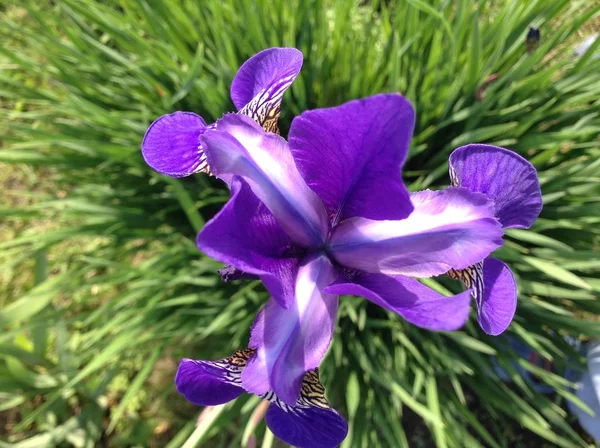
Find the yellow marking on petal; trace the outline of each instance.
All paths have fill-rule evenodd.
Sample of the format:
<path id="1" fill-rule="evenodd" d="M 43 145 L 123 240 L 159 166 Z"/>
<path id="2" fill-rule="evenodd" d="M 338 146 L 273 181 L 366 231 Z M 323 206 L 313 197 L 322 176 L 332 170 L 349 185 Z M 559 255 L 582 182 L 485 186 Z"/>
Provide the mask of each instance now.
<path id="1" fill-rule="evenodd" d="M 448 276 L 456 280 L 460 280 L 464 284 L 466 288 L 471 289 L 471 294 L 479 306 L 483 297 L 484 291 L 483 262 L 479 262 L 463 270 L 455 270 L 453 269 L 447 272 Z"/>

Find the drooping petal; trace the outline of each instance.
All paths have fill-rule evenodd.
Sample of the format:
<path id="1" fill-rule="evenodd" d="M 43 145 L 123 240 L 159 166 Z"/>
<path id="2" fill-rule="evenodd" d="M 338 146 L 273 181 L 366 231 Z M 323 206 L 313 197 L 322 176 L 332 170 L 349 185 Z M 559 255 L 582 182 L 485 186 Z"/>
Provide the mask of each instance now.
<path id="1" fill-rule="evenodd" d="M 199 137 L 207 128 L 205 121 L 199 116 L 191 112 L 176 112 L 171 114 L 161 116 L 150 125 L 144 137 L 142 144 L 142 154 L 146 162 L 151 168 L 160 173 L 172 177 L 184 177 L 207 169 L 206 158 L 200 147 Z"/>
<path id="2" fill-rule="evenodd" d="M 408 216 L 412 210 L 408 192 L 401 179 L 401 168 L 406 157 L 415 121 L 414 111 L 408 100 L 397 94 L 380 94 L 365 99 L 351 101 L 341 106 L 304 112 L 292 122 L 289 135 L 290 147 L 302 176 L 323 201 L 330 215 L 334 217 L 334 222 L 356 216 L 378 220 L 387 219 L 402 219 Z"/>
<path id="3" fill-rule="evenodd" d="M 308 186 L 300 176 L 285 140 L 277 135 L 265 133 L 254 121 L 245 116 L 229 114 L 218 121 L 216 130 L 208 130 L 200 138 L 207 156 L 213 174 L 230 184 L 234 176 L 240 176 L 246 180 L 254 193 L 274 215 L 281 226 L 295 243 L 303 247 L 318 247 L 322 245 L 328 230 L 328 222 L 325 209 L 319 198 Z"/>
<path id="4" fill-rule="evenodd" d="M 272 391 L 262 396 L 272 403 L 267 412 L 266 417 L 267 424 L 271 430 L 278 438 L 292 446 L 301 447 L 337 447 L 345 438 L 348 431 L 348 426 L 346 421 L 338 412 L 331 408 L 325 397 L 325 390 L 319 379 L 318 369 L 307 371 L 303 379 L 299 398 L 294 406 L 290 406 L 281 401 Z"/>
<path id="5" fill-rule="evenodd" d="M 216 260 L 232 265 L 246 273 L 259 276 L 271 294 L 280 305 L 286 307 L 294 300 L 294 278 L 297 259 L 286 254 L 292 243 L 269 210 L 259 201 L 245 181 L 237 177 L 232 183 L 232 195 L 230 200 L 216 216 L 206 224 L 197 237 L 197 244 L 200 250 Z"/>
<path id="6" fill-rule="evenodd" d="M 254 351 L 250 349 L 235 351 L 230 357 L 215 361 L 184 359 L 180 362 L 175 379 L 177 391 L 183 395 L 189 401 L 198 405 L 206 406 L 223 404 L 236 398 L 245 391 L 241 386 L 241 373 L 251 355 Z"/>
<path id="7" fill-rule="evenodd" d="M 450 269 L 463 269 L 483 259 L 502 244 L 503 231 L 499 223 L 494 217 L 491 203 L 484 195 L 461 188 L 450 188 L 440 191 L 423 191 L 411 194 L 411 198 L 415 209 L 408 218 L 398 221 L 377 221 L 361 218 L 351 218 L 341 223 L 335 230 L 330 241 L 329 249 L 334 258 L 344 267 L 375 273 L 421 277 L 428 277 L 445 273 Z"/>
<path id="8" fill-rule="evenodd" d="M 503 148 L 488 145 L 474 144 L 458 148 L 451 154 L 449 162 L 450 175 L 453 186 L 465 187 L 473 191 L 486 194 L 494 203 L 496 216 L 504 227 L 529 228 L 540 214 L 542 207 L 542 202 L 540 186 L 535 167 L 528 161 L 514 152 Z"/>
<path id="9" fill-rule="evenodd" d="M 243 386 L 247 391 L 260 395 L 272 390 L 287 405 L 294 405 L 299 396 L 303 378 L 306 372 L 318 367 L 329 346 L 333 335 L 336 319 L 338 301 L 337 296 L 321 292 L 322 288 L 333 282 L 337 274 L 336 270 L 325 255 L 316 255 L 303 260 L 298 269 L 295 285 L 296 302 L 287 309 L 282 308 L 274 300 L 270 300 L 257 316 L 251 332 L 250 347 L 256 349 L 256 355 L 251 359 L 242 375 Z"/>
<path id="10" fill-rule="evenodd" d="M 352 295 L 361 296 L 386 309 L 400 315 L 410 323 L 423 328 L 440 331 L 452 331 L 462 327 L 468 319 L 470 304 L 470 291 L 466 291 L 460 294 L 450 297 L 445 297 L 432 289 L 411 278 L 402 276 L 391 276 L 359 272 L 349 280 L 341 277 L 333 284 L 325 289 L 326 292 L 342 295 Z"/>
<path id="11" fill-rule="evenodd" d="M 299 73 L 303 62 L 303 54 L 295 48 L 269 48 L 258 53 L 246 61 L 240 68 L 231 85 L 231 98 L 239 112 L 252 118 L 267 131 L 278 133 L 277 122 L 280 112 L 281 104 L 284 93 L 292 83 Z"/>
<path id="12" fill-rule="evenodd" d="M 450 277 L 461 281 L 470 290 L 478 308 L 478 320 L 481 327 L 487 334 L 496 336 L 505 331 L 511 323 L 516 311 L 517 301 L 517 288 L 515 279 L 509 267 L 499 260 L 489 257 L 482 262 L 478 263 L 463 270 L 452 270 L 447 273 Z"/>
<path id="13" fill-rule="evenodd" d="M 347 422 L 338 412 L 331 408 L 327 409 L 313 408 L 302 409 L 296 413 L 285 411 L 271 403 L 266 415 L 266 423 L 275 436 L 291 446 L 302 448 L 331 448 L 339 446 L 347 436 L 348 430 Z"/>
<path id="14" fill-rule="evenodd" d="M 511 270 L 506 264 L 499 260 L 492 258 L 487 258 L 484 263 L 483 271 L 484 279 L 484 293 L 481 305 L 478 309 L 478 319 L 481 327 L 487 334 L 494 335 L 498 335 L 505 331 L 512 321 L 516 311 L 517 303 L 517 285 Z"/>

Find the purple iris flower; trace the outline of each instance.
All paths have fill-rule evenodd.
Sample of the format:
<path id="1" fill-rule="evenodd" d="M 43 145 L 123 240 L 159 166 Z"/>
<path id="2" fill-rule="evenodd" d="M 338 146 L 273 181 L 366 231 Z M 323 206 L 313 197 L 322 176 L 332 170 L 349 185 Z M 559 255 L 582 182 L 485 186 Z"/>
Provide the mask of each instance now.
<path id="1" fill-rule="evenodd" d="M 542 210 L 541 192 L 536 170 L 530 162 L 513 152 L 503 148 L 488 145 L 472 144 L 457 149 L 450 155 L 449 168 L 452 187 L 461 187 L 484 194 L 493 202 L 496 216 L 503 228 L 530 228 Z M 517 304 L 517 286 L 512 272 L 506 264 L 499 260 L 489 257 L 463 270 L 454 269 L 448 272 L 449 277 L 461 280 L 466 287 L 470 289 L 477 305 L 479 325 L 489 335 L 497 335 L 506 330 L 514 316 Z"/>
<path id="2" fill-rule="evenodd" d="M 284 93 L 298 75 L 303 63 L 302 53 L 294 48 L 270 48 L 258 53 L 243 64 L 238 71 L 231 85 L 231 98 L 239 113 L 251 117 L 267 131 L 278 133 L 277 122 Z M 142 144 L 142 154 L 147 164 L 159 173 L 172 177 L 183 177 L 200 172 L 210 172 L 199 138 L 207 129 L 214 129 L 216 124 L 207 125 L 203 118 L 192 112 L 178 112 L 164 115 L 153 122 L 147 131 Z"/>
<path id="3" fill-rule="evenodd" d="M 182 359 L 176 378 L 177 389 L 190 401 L 203 406 L 226 403 L 246 391 L 271 401 L 265 420 L 275 435 L 291 445 L 302 447 L 327 447 L 339 445 L 347 434 L 347 424 L 341 415 L 329 406 L 317 370 L 330 344 L 335 328 L 339 294 L 360 295 L 422 328 L 451 331 L 461 327 L 468 317 L 471 290 L 446 298 L 411 277 L 428 277 L 464 270 L 480 262 L 502 244 L 503 231 L 493 202 L 484 194 L 460 186 L 440 191 L 425 191 L 409 195 L 400 175 L 414 125 L 414 112 L 409 102 L 398 94 L 382 94 L 336 107 L 305 112 L 292 122 L 288 141 L 263 129 L 261 120 L 239 114 L 227 114 L 210 128 L 185 114 L 161 117 L 147 132 L 143 145 L 145 159 L 157 161 L 152 167 L 169 175 L 183 175 L 199 171 L 203 163 L 230 187 L 231 199 L 197 236 L 198 247 L 210 256 L 242 272 L 260 277 L 271 297 L 253 322 L 249 347 L 219 361 Z M 232 98 L 241 98 L 236 87 L 250 91 L 244 101 L 259 95 L 263 104 L 272 104 L 269 86 L 288 86 L 300 67 L 297 53 L 273 49 L 277 55 L 269 65 L 245 63 L 233 82 Z M 244 83 L 235 82 L 244 72 Z"/>

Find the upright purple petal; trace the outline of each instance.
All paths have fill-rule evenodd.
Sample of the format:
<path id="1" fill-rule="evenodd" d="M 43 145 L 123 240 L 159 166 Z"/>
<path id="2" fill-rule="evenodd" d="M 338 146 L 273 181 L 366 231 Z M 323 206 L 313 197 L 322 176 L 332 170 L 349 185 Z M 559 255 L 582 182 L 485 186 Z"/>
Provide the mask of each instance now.
<path id="1" fill-rule="evenodd" d="M 330 241 L 330 252 L 339 263 L 348 268 L 374 273 L 420 277 L 428 277 L 442 274 L 453 268 L 462 269 L 483 259 L 502 244 L 503 229 L 494 217 L 491 203 L 484 195 L 461 188 L 451 188 L 440 191 L 423 191 L 410 195 L 415 209 L 408 218 L 398 221 L 377 221 L 361 218 L 351 218 L 341 223 L 335 230 Z"/>
<path id="2" fill-rule="evenodd" d="M 240 68 L 232 83 L 231 90 L 231 97 L 239 113 L 251 117 L 267 131 L 278 133 L 277 122 L 280 112 L 281 104 L 284 93 L 292 83 L 299 73 L 303 62 L 303 54 L 295 48 L 270 48 L 260 52 L 246 61 Z"/>
<path id="3" fill-rule="evenodd" d="M 206 158 L 200 147 L 199 137 L 207 128 L 205 121 L 199 116 L 191 112 L 176 112 L 171 114 L 161 116 L 150 125 L 144 137 L 142 144 L 142 154 L 146 162 L 151 168 L 160 173 L 172 177 L 184 177 L 207 169 Z"/>
<path id="4" fill-rule="evenodd" d="M 408 192 L 401 179 L 401 169 L 407 154 L 415 119 L 414 111 L 408 100 L 397 94 L 380 94 L 365 99 L 351 101 L 341 106 L 304 112 L 292 122 L 289 137 L 290 147 L 302 176 L 323 201 L 330 216 L 334 216 L 334 222 L 356 216 L 378 220 L 387 219 L 402 219 L 408 216 L 412 210 Z"/>
<path id="5" fill-rule="evenodd" d="M 272 214 L 258 199 L 244 181 L 238 178 L 232 182 L 232 198 L 215 217 L 207 223 L 197 237 L 197 246 L 209 256 L 226 264 L 230 264 L 247 273 L 259 276 L 271 294 L 280 305 L 286 307 L 294 300 L 294 279 L 297 259 L 287 255 L 292 243 Z"/>
<path id="6" fill-rule="evenodd" d="M 325 209 L 320 199 L 308 186 L 302 178 L 296 167 L 285 140 L 277 135 L 265 133 L 257 124 L 247 117 L 236 115 L 227 115 L 217 122 L 217 130 L 208 130 L 200 137 L 211 169 L 215 175 L 230 184 L 235 175 L 244 178 L 256 195 L 274 215 L 281 226 L 295 243 L 303 247 L 318 247 L 322 245 L 328 231 L 328 221 Z"/>
<path id="7" fill-rule="evenodd" d="M 512 321 L 516 311 L 517 303 L 517 288 L 515 279 L 509 267 L 501 261 L 493 258 L 487 258 L 484 263 L 483 269 L 484 281 L 484 292 L 482 301 L 478 309 L 478 320 L 481 327 L 487 334 L 494 335 L 498 335 L 505 331 Z"/>
<path id="8" fill-rule="evenodd" d="M 217 361 L 209 361 L 186 359 L 182 359 L 178 368 L 175 380 L 177 391 L 183 395 L 189 401 L 198 405 L 206 406 L 223 404 L 236 398 L 245 391 L 241 386 L 241 373 L 253 351 L 248 349 L 235 351 L 230 357 Z"/>
<path id="9" fill-rule="evenodd" d="M 287 309 L 282 308 L 274 300 L 270 300 L 259 314 L 253 326 L 249 345 L 257 350 L 256 356 L 251 359 L 242 375 L 242 384 L 247 391 L 260 395 L 272 390 L 286 405 L 294 405 L 299 397 L 303 378 L 306 372 L 318 367 L 328 348 L 333 335 L 336 319 L 338 301 L 337 296 L 321 292 L 322 288 L 333 282 L 338 274 L 325 255 L 318 255 L 305 259 L 298 268 L 295 286 L 296 302 Z"/>
<path id="10" fill-rule="evenodd" d="M 531 163 L 516 153 L 503 148 L 488 145 L 474 144 L 458 148 L 451 154 L 449 162 L 450 175 L 453 185 L 464 187 L 474 191 L 486 194 L 494 203 L 496 216 L 504 227 L 529 228 L 540 214 L 542 207 L 541 192 L 536 170 Z"/>
<path id="11" fill-rule="evenodd" d="M 342 277 L 324 290 L 327 292 L 340 295 L 352 295 L 361 296 L 386 309 L 400 315 L 410 323 L 423 328 L 439 331 L 452 331 L 460 328 L 464 325 L 468 318 L 470 306 L 470 291 L 466 291 L 460 294 L 450 297 L 446 297 L 413 279 L 402 276 L 389 276 L 381 274 L 372 274 L 364 272 L 359 272 L 349 280 Z"/>

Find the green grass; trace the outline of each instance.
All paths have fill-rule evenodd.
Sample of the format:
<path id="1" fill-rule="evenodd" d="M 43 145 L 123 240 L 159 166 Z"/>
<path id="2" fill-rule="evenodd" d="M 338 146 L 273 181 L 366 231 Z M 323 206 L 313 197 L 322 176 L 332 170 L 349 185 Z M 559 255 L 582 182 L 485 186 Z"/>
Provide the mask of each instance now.
<path id="1" fill-rule="evenodd" d="M 282 124 L 284 135 L 292 118 L 303 111 L 385 91 L 400 91 L 414 103 L 418 121 L 404 178 L 412 190 L 447 185 L 447 157 L 453 148 L 474 141 L 506 146 L 528 157 L 539 170 L 545 205 L 540 218 L 530 232 L 511 230 L 498 256 L 510 263 L 520 282 L 519 309 L 510 332 L 562 367 L 579 359 L 563 337 L 599 338 L 600 244 L 600 59 L 573 57 L 571 47 L 597 19 L 600 6 L 593 2 L 560 0 L 359 2 L 348 0 L 284 0 L 244 2 L 208 0 L 121 1 L 60 0 L 53 3 L 25 1 L 0 7 L 0 124 L 2 168 L 24 170 L 25 182 L 5 188 L 3 195 L 28 200 L 3 201 L 0 264 L 3 274 L 0 347 L 0 408 L 5 418 L 5 440 L 20 446 L 129 446 L 133 444 L 178 447 L 189 437 L 218 447 L 248 444 L 243 432 L 259 399 L 244 395 L 194 432 L 197 411 L 173 391 L 172 376 L 175 364 L 182 355 L 213 360 L 245 345 L 253 316 L 268 296 L 258 282 L 224 285 L 216 273 L 218 266 L 195 248 L 194 235 L 228 197 L 219 181 L 202 176 L 173 181 L 150 171 L 140 158 L 140 141 L 151 120 L 172 110 L 192 110 L 212 121 L 233 108 L 227 90 L 241 62 L 264 47 L 285 45 L 300 48 L 306 57 L 302 73 L 284 97 Z M 378 446 L 499 447 L 546 443 L 566 447 L 585 445 L 564 411 L 568 386 L 554 374 L 542 373 L 540 379 L 559 388 L 557 396 L 540 396 L 515 374 L 511 385 L 502 383 L 491 368 L 490 354 L 509 368 L 514 355 L 501 339 L 484 336 L 473 319 L 464 330 L 450 335 L 419 330 L 361 299 L 346 297 L 340 303 L 338 330 L 321 372 L 331 403 L 349 418 L 351 432 L 344 446 Z M 531 55 L 523 42 L 529 25 L 541 27 L 542 41 Z M 266 447 L 273 443 L 262 422 L 251 435 Z M 498 75 L 477 101 L 477 88 L 492 74 Z M 452 290 L 456 285 L 440 280 L 440 286 Z"/>

